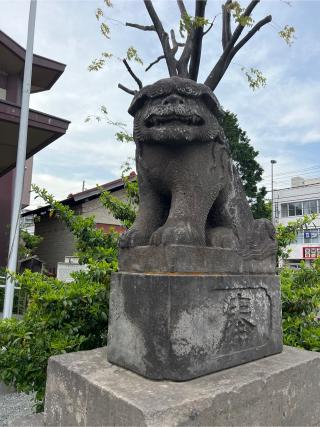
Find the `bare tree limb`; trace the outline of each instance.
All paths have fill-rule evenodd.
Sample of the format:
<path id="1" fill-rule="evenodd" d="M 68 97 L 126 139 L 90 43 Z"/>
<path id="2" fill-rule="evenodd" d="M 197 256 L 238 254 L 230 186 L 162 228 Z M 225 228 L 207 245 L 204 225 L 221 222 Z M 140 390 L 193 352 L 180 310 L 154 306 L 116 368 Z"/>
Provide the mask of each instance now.
<path id="1" fill-rule="evenodd" d="M 231 32 L 231 15 L 230 11 L 229 6 L 232 2 L 232 0 L 227 0 L 225 4 L 222 5 L 222 12 L 223 16 L 222 17 L 222 41 L 223 49 L 225 49 L 227 45 L 231 38 L 232 33 Z"/>
<path id="2" fill-rule="evenodd" d="M 129 27 L 131 27 L 145 31 L 156 31 L 154 25 L 146 26 L 138 24 L 126 22 L 125 25 Z"/>
<path id="3" fill-rule="evenodd" d="M 134 95 L 138 92 L 137 91 L 129 89 L 121 84 L 119 82 L 118 87 L 119 88 L 128 93 L 132 95 Z"/>
<path id="4" fill-rule="evenodd" d="M 185 45 L 185 43 L 177 42 L 175 35 L 175 33 L 173 29 L 171 29 L 170 32 L 172 44 L 172 53 L 175 55 L 178 49 L 178 47 L 184 47 Z"/>
<path id="5" fill-rule="evenodd" d="M 184 4 L 183 0 L 177 0 L 177 2 L 180 12 L 182 18 L 184 16 L 182 15 L 187 15 L 187 11 Z"/>
<path id="6" fill-rule="evenodd" d="M 216 20 L 217 15 L 216 15 L 213 20 L 210 24 L 207 30 L 203 32 L 203 36 L 205 36 L 212 28 L 214 24 L 215 18 Z"/>
<path id="7" fill-rule="evenodd" d="M 182 77 L 188 78 L 189 77 L 188 66 L 191 54 L 193 42 L 193 37 L 194 29 L 190 28 L 188 32 L 187 39 L 184 48 L 180 57 L 177 63 L 177 67 L 178 75 Z M 177 2 L 180 12 L 181 16 L 181 20 L 182 19 L 188 14 L 184 4 L 183 0 L 177 0 Z"/>
<path id="8" fill-rule="evenodd" d="M 263 20 L 258 22 L 249 32 L 244 38 L 244 39 L 240 41 L 235 48 L 235 44 L 239 38 L 245 26 L 240 24 L 239 23 L 228 42 L 225 44 L 223 52 L 221 56 L 209 75 L 205 82 L 205 84 L 213 90 L 214 90 L 220 81 L 229 66 L 232 59 L 237 52 L 261 27 L 263 25 L 271 20 L 271 17 L 268 17 Z M 256 7 L 260 0 L 252 0 L 244 11 L 243 16 L 249 17 L 255 7 Z M 267 22 L 263 22 L 268 18 Z M 227 29 L 226 34 L 227 36 Z"/>
<path id="9" fill-rule="evenodd" d="M 161 60 L 166 58 L 164 57 L 166 56 L 162 55 L 160 56 L 156 59 L 156 60 L 149 64 L 149 65 L 145 70 L 146 72 L 154 65 L 160 61 Z"/>
<path id="10" fill-rule="evenodd" d="M 254 35 L 255 33 L 261 29 L 261 27 L 272 21 L 272 16 L 270 15 L 261 20 L 244 36 L 232 50 L 232 57 L 238 52 L 240 48 L 244 46 L 244 44 L 248 42 Z"/>
<path id="11" fill-rule="evenodd" d="M 163 49 L 163 51 L 168 68 L 169 74 L 171 76 L 177 75 L 176 66 L 176 61 L 171 51 L 168 34 L 166 33 L 158 16 L 154 8 L 151 0 L 144 0 L 144 3 L 147 10 L 157 33 Z"/>
<path id="12" fill-rule="evenodd" d="M 123 59 L 123 62 L 127 69 L 130 74 L 137 83 L 139 87 L 140 90 L 143 86 L 141 81 L 135 74 L 132 70 L 126 59 Z"/>
<path id="13" fill-rule="evenodd" d="M 193 30 L 192 44 L 190 57 L 189 76 L 190 79 L 197 81 L 201 56 L 202 46 L 203 30 L 203 26 L 199 26 Z M 207 1 L 205 0 L 196 0 L 195 11 L 195 17 L 204 18 L 205 14 L 205 10 Z"/>
<path id="14" fill-rule="evenodd" d="M 231 48 L 235 45 L 236 42 L 239 38 L 244 28 L 245 27 L 239 24 L 238 25 L 235 30 L 231 37 L 231 38 L 227 46 L 226 45 L 226 49 Z M 261 0 L 252 0 L 248 6 L 243 14 L 243 16 L 249 17 L 254 9 L 260 1 Z"/>
<path id="15" fill-rule="evenodd" d="M 247 33 L 245 37 L 239 41 L 237 45 L 232 49 L 227 58 L 225 62 L 222 76 L 223 76 L 231 62 L 233 58 L 240 49 L 241 48 L 253 37 L 256 32 L 260 30 L 260 28 L 268 23 L 272 21 L 272 16 L 270 15 L 261 20 Z"/>

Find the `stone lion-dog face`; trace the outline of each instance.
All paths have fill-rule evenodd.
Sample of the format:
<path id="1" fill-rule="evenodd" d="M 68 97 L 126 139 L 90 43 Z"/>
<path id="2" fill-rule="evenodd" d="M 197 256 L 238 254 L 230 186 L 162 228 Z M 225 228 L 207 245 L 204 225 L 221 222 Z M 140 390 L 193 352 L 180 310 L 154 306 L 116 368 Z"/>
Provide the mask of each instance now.
<path id="1" fill-rule="evenodd" d="M 134 98 L 128 110 L 131 115 L 134 116 L 134 139 L 137 143 L 182 144 L 197 142 L 208 142 L 215 139 L 219 131 L 219 125 L 215 115 L 220 112 L 217 101 L 211 90 L 207 86 L 195 82 L 191 80 L 178 77 L 167 78 L 160 80 L 152 85 L 144 87 Z"/>

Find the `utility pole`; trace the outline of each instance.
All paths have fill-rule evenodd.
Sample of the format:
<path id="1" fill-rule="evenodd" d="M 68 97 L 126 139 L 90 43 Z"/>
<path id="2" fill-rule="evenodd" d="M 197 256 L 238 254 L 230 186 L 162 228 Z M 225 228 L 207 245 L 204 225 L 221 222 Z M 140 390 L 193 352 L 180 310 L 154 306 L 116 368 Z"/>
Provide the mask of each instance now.
<path id="1" fill-rule="evenodd" d="M 24 178 L 28 129 L 29 109 L 29 103 L 31 87 L 34 35 L 37 0 L 30 0 L 30 5 L 27 43 L 25 59 L 23 84 L 22 91 L 21 111 L 17 152 L 16 169 L 13 203 L 11 219 L 10 236 L 8 259 L 8 263 L 7 267 L 10 272 L 16 272 L 18 257 L 20 219 L 20 215 Z M 3 312 L 3 318 L 11 318 L 12 314 L 14 295 L 14 291 L 15 281 L 7 274 Z"/>
<path id="2" fill-rule="evenodd" d="M 271 201 L 272 205 L 271 218 L 273 225 L 274 223 L 274 201 L 273 184 L 273 165 L 277 163 L 277 161 L 275 160 L 271 160 Z"/>

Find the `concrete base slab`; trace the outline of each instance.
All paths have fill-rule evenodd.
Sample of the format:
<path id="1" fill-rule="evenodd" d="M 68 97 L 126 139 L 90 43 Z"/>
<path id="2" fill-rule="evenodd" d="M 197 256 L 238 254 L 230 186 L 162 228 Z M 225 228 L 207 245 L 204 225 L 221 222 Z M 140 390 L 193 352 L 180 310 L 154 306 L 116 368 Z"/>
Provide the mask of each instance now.
<path id="1" fill-rule="evenodd" d="M 106 348 L 57 356 L 49 360 L 45 410 L 45 425 L 50 426 L 167 426 L 315 426 L 320 424 L 320 354 L 287 347 L 282 353 L 186 382 L 154 381 L 144 378 L 132 372 L 108 363 L 106 357 Z"/>

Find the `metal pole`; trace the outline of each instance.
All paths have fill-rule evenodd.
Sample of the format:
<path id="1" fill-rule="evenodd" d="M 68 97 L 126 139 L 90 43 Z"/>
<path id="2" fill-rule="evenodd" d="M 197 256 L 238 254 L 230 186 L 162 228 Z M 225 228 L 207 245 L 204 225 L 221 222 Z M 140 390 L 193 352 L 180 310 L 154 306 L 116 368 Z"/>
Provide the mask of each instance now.
<path id="1" fill-rule="evenodd" d="M 19 131 L 15 180 L 10 232 L 10 238 L 8 258 L 8 263 L 7 267 L 10 272 L 16 272 L 18 256 L 19 236 L 20 215 L 24 178 L 28 129 L 29 105 L 31 86 L 33 55 L 34 34 L 36 13 L 37 0 L 30 0 L 30 4 L 27 45 L 25 59 L 24 73 L 22 93 L 21 111 Z M 3 312 L 3 318 L 10 318 L 12 314 L 14 294 L 14 280 L 7 274 Z"/>
<path id="2" fill-rule="evenodd" d="M 274 224 L 274 200 L 273 183 L 273 165 L 277 163 L 276 160 L 271 160 L 271 201 L 272 205 L 271 218 L 272 223 Z"/>

